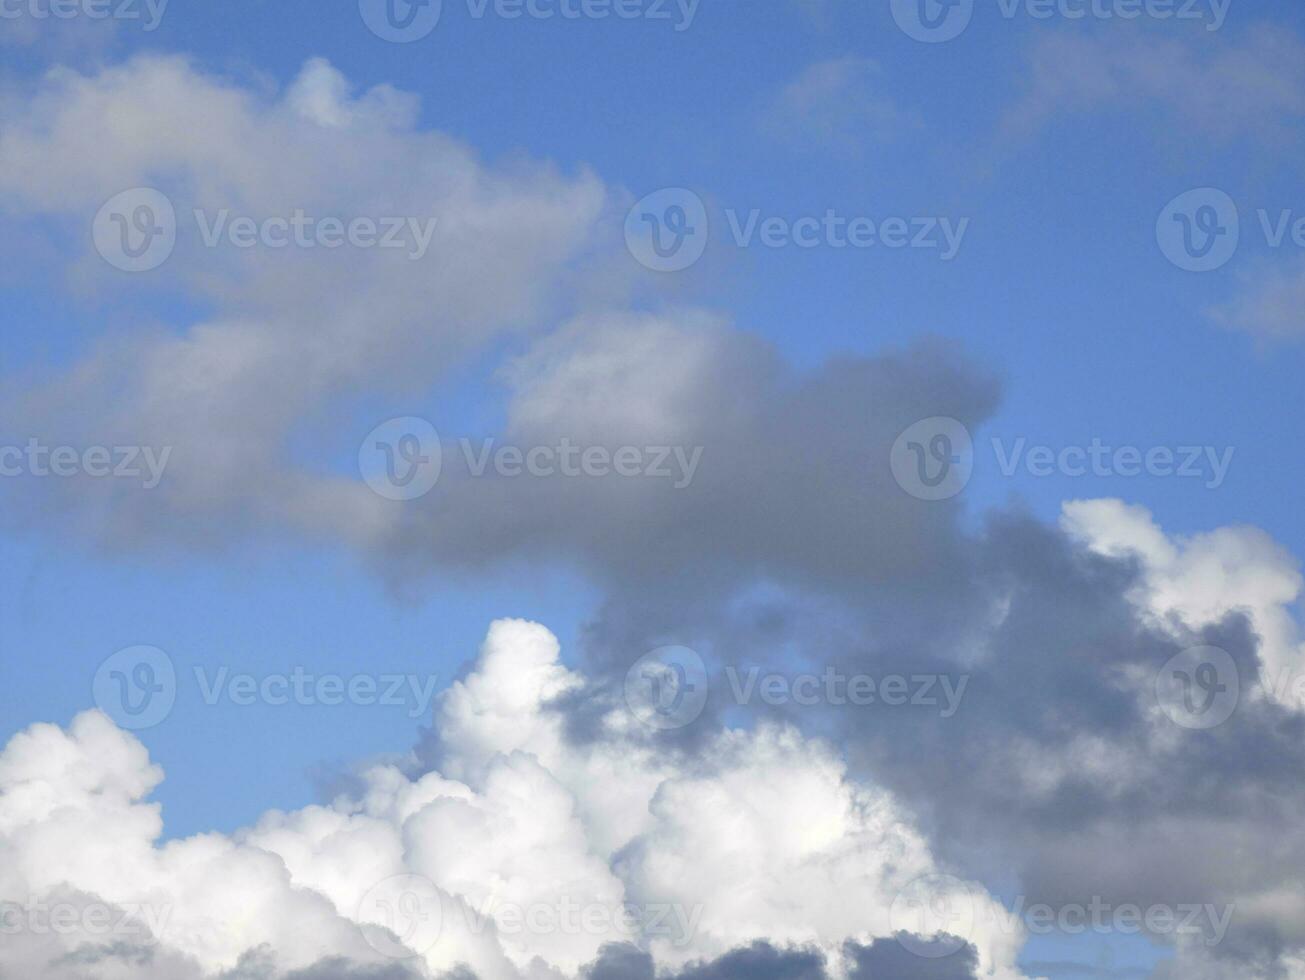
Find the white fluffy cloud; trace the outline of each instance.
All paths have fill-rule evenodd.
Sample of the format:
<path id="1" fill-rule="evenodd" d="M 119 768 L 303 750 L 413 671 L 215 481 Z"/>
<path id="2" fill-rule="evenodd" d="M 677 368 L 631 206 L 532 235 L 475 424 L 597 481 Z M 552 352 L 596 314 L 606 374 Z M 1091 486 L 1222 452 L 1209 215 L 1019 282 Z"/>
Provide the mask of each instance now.
<path id="1" fill-rule="evenodd" d="M 15 737 L 0 756 L 0 894 L 15 941 L 0 945 L 0 972 L 62 978 L 58 964 L 76 962 L 87 977 L 214 977 L 261 960 L 291 971 L 334 957 L 358 965 L 385 966 L 394 941 L 379 928 L 385 908 L 367 895 L 393 875 L 419 875 L 438 889 L 443 931 L 407 968 L 430 977 L 466 964 L 484 979 L 574 976 L 609 942 L 634 942 L 650 950 L 663 968 L 720 955 L 757 939 L 823 948 L 836 973 L 843 942 L 893 936 L 892 904 L 902 887 L 939 869 L 907 815 L 886 792 L 852 782 L 830 747 L 782 727 L 722 732 L 693 762 L 653 749 L 623 706 L 612 706 L 601 739 L 581 748 L 568 742 L 548 701 L 584 682 L 558 663 L 558 643 L 543 626 L 507 620 L 492 626 L 475 671 L 444 693 L 436 721 L 445 757 L 439 771 L 413 777 L 389 765 L 367 771 L 359 794 L 292 813 L 269 812 L 253 828 L 230 837 L 212 834 L 160 844 L 161 814 L 146 797 L 163 776 L 140 743 L 95 711 L 80 715 L 67 730 L 41 724 Z M 87 928 L 23 929 L 35 901 L 149 910 L 157 945 L 142 931 L 108 938 Z M 975 941 L 982 969 L 1011 978 L 1019 930 L 996 927 L 998 906 L 985 896 Z"/>
<path id="2" fill-rule="evenodd" d="M 1294 694 L 1296 680 L 1305 676 L 1305 643 L 1292 610 L 1305 586 L 1297 559 L 1264 532 L 1249 526 L 1227 527 L 1185 538 L 1168 537 L 1145 508 L 1115 500 L 1072 501 L 1064 505 L 1062 525 L 1097 553 L 1113 557 L 1136 557 L 1144 575 L 1134 599 L 1156 624 L 1181 623 L 1192 629 L 1215 624 L 1231 613 L 1244 612 L 1258 635 L 1263 694 L 1299 709 L 1305 706 Z"/>

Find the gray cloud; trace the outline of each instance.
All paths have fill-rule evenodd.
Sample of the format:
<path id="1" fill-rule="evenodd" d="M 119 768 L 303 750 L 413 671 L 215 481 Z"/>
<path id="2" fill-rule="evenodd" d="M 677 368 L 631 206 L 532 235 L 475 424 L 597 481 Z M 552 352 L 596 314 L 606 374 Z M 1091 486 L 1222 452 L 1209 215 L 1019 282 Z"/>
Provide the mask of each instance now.
<path id="1" fill-rule="evenodd" d="M 1305 62 L 1300 39 L 1274 25 L 1257 24 L 1234 39 L 1209 33 L 1200 22 L 1183 34 L 1115 21 L 1094 30 L 1039 31 L 1031 48 L 1027 94 L 1005 113 L 1002 127 L 1006 138 L 1028 136 L 1056 117 L 1077 113 L 1112 111 L 1161 112 L 1166 122 L 1224 140 L 1249 135 L 1287 141 L 1305 113 Z"/>
<path id="2" fill-rule="evenodd" d="M 867 146 L 893 142 L 905 134 L 924 128 L 920 115 L 898 105 L 879 65 L 873 60 L 855 57 L 844 57 L 814 63 L 784 85 L 763 111 L 759 125 L 765 134 L 794 146 L 826 152 L 832 149 L 846 153 L 859 153 Z M 818 18 L 826 16 L 825 12 L 812 7 L 811 15 Z"/>
<path id="3" fill-rule="evenodd" d="M 667 980 L 827 980 L 831 975 L 823 956 L 816 952 L 799 948 L 780 948 L 764 941 L 733 951 L 712 961 L 691 965 Z M 895 939 L 880 939 L 869 945 L 850 943 L 844 949 L 848 977 L 852 980 L 973 980 L 977 974 L 977 961 L 973 948 L 968 946 L 945 958 L 925 959 L 914 955 Z M 598 960 L 585 971 L 583 980 L 654 980 L 655 973 L 651 957 L 634 947 L 613 945 L 605 948 Z"/>
<path id="4" fill-rule="evenodd" d="M 585 632 L 585 655 L 598 681 L 559 702 L 573 739 L 591 738 L 628 665 L 652 647 L 681 642 L 701 650 L 712 665 L 837 665 L 870 673 L 965 672 L 971 679 L 963 709 L 947 720 L 932 713 L 773 709 L 841 741 L 860 774 L 891 788 L 924 819 L 939 852 L 981 881 L 1015 875 L 1028 902 L 1230 903 L 1235 927 L 1216 950 L 1179 944 L 1181 976 L 1273 976 L 1303 946 L 1305 716 L 1249 696 L 1226 726 L 1204 733 L 1157 726 L 1148 684 L 1169 657 L 1198 642 L 1228 650 L 1249 690 L 1260 676 L 1259 639 L 1243 615 L 1204 625 L 1149 622 L 1132 599 L 1142 577 L 1135 560 L 1105 557 L 1014 509 L 971 528 L 962 499 L 926 504 L 896 486 L 886 464 L 895 437 L 918 419 L 950 415 L 977 432 L 998 408 L 999 383 L 953 348 L 935 343 L 798 370 L 770 346 L 711 315 L 688 312 L 589 314 L 530 344 L 504 371 L 506 426 L 493 436 L 512 445 L 664 446 L 703 453 L 689 484 L 650 480 L 477 477 L 451 443 L 437 490 L 406 508 L 390 507 L 357 482 L 290 463 L 293 438 L 380 386 L 426 396 L 446 363 L 555 319 L 554 286 L 591 247 L 607 192 L 593 177 L 491 171 L 451 140 L 412 130 L 412 105 L 389 89 L 340 99 L 334 73 L 317 63 L 284 99 L 268 102 L 171 59 L 142 59 L 93 79 L 71 78 L 41 97 L 43 109 L 98 120 L 107 90 L 155 135 L 142 147 L 114 131 L 81 132 L 20 117 L 0 140 L 0 193 L 11 208 L 77 223 L 109 193 L 141 181 L 159 157 L 172 161 L 168 189 L 187 203 L 222 201 L 234 186 L 253 210 L 324 201 L 355 208 L 379 196 L 392 209 L 471 217 L 439 243 L 450 261 L 426 278 L 382 263 L 246 261 L 235 255 L 215 272 L 181 250 L 173 272 L 194 295 L 225 304 L 214 320 L 100 351 L 43 388 L 29 386 L 6 405 L 7 427 L 39 426 L 61 438 L 175 444 L 174 482 L 156 496 L 57 496 L 49 511 L 102 541 L 206 544 L 270 533 L 302 533 L 354 548 L 399 586 L 510 565 L 576 569 L 601 588 L 601 607 Z M 1049 37 L 1036 47 L 1030 95 L 1007 119 L 1012 130 L 1029 132 L 1061 108 L 1088 111 L 1146 97 L 1176 119 L 1228 137 L 1305 115 L 1299 42 L 1258 30 L 1225 49 L 1147 38 Z M 760 944 L 687 969 L 682 979 L 822 976 L 815 954 Z M 968 977 L 973 960 L 907 961 L 896 944 L 849 951 L 861 977 Z M 1286 277 L 1227 315 L 1260 334 L 1290 333 L 1294 280 Z M 864 79 L 863 64 L 821 70 L 788 94 L 801 106 Z M 589 970 L 591 980 L 652 977 L 645 954 L 613 947 Z M 395 980 L 408 974 L 329 961 L 292 980 Z M 718 683 L 712 712 L 666 745 L 685 752 L 727 712 Z M 226 127 L 210 145 L 191 146 L 185 122 L 198 112 Z M 421 196 L 393 199 L 392 172 L 413 165 L 425 176 Z M 77 952 L 63 966 L 138 955 L 111 945 Z M 228 980 L 274 976 L 274 963 L 254 953 Z M 283 158 L 288 146 L 301 155 L 268 185 L 255 160 Z M 354 168 L 357 138 L 370 139 L 372 168 Z M 112 289 L 99 271 L 80 270 L 88 289 Z"/>

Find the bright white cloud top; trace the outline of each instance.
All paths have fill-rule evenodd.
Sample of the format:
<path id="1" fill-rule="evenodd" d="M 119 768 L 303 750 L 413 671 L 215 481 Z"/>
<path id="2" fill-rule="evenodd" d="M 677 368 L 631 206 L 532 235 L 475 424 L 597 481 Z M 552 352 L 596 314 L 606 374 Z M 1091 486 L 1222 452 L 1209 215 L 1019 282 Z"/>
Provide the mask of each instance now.
<path id="1" fill-rule="evenodd" d="M 893 902 L 914 880 L 941 872 L 906 812 L 884 791 L 852 781 L 832 747 L 783 726 L 720 732 L 694 762 L 655 752 L 623 706 L 606 716 L 603 737 L 583 748 L 569 744 L 548 701 L 582 681 L 558 662 L 558 643 L 545 628 L 519 620 L 492 626 L 473 673 L 444 693 L 435 722 L 446 757 L 440 770 L 412 779 L 392 765 L 366 770 L 361 794 L 292 813 L 269 812 L 254 827 L 231 837 L 213 834 L 161 843 L 162 814 L 146 799 L 164 775 L 138 741 L 97 711 L 80 715 L 66 731 L 42 724 L 15 737 L 0 756 L 0 896 L 15 923 L 37 906 L 141 910 L 133 925 L 107 930 L 79 914 L 67 928 L 19 931 L 0 946 L 0 968 L 21 976 L 64 977 L 55 964 L 91 955 L 118 963 L 97 976 L 213 977 L 260 960 L 292 972 L 336 957 L 361 966 L 392 963 L 394 954 L 420 953 L 406 964 L 428 977 L 466 965 L 484 979 L 577 976 L 606 943 L 638 943 L 665 968 L 716 957 L 756 940 L 818 947 L 837 974 L 844 942 L 892 937 L 901 924 Z M 977 886 L 971 886 L 977 925 L 972 935 L 982 969 L 1011 979 L 1021 932 Z M 413 882 L 385 883 L 401 875 L 419 876 L 438 888 L 441 928 L 412 928 L 409 949 L 384 929 L 386 901 L 404 902 Z M 402 906 L 390 926 L 406 924 Z"/>

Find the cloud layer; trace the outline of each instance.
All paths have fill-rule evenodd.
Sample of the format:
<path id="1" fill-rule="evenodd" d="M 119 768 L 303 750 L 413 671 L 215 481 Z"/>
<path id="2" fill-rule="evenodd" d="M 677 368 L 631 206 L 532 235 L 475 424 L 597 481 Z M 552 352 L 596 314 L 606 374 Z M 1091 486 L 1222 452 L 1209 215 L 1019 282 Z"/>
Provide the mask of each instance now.
<path id="1" fill-rule="evenodd" d="M 137 741 L 96 711 L 79 716 L 67 731 L 41 724 L 15 737 L 0 755 L 0 892 L 14 936 L 0 950 L 0 973 L 27 976 L 242 977 L 437 976 L 463 967 L 484 978 L 640 975 L 651 964 L 692 977 L 759 975 L 729 960 L 800 958 L 803 977 L 895 955 L 873 945 L 896 934 L 894 900 L 914 879 L 940 871 L 921 836 L 889 793 L 851 780 L 831 747 L 781 725 L 719 732 L 709 753 L 692 758 L 659 752 L 627 710 L 616 707 L 604 720 L 604 739 L 581 746 L 570 743 L 550 702 L 584 680 L 558 664 L 558 642 L 539 625 L 507 620 L 493 625 L 473 672 L 445 693 L 435 719 L 444 757 L 438 771 L 379 766 L 361 772 L 358 793 L 292 813 L 273 812 L 233 838 L 215 834 L 161 843 L 162 815 L 146 798 L 163 776 Z M 951 966 L 974 957 L 987 976 L 1010 977 L 1019 931 L 1014 925 L 975 934 Z M 136 911 L 136 919 L 96 930 L 84 916 L 62 928 L 44 929 L 34 907 L 86 906 Z M 422 900 L 421 917 L 403 901 Z M 348 974 L 322 960 L 350 963 Z"/>

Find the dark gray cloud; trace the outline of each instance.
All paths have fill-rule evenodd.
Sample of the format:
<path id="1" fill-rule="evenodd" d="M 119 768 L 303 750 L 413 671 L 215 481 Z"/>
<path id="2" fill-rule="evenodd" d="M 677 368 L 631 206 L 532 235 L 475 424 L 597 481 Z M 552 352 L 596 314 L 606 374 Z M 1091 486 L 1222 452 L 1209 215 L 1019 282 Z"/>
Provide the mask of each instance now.
<path id="1" fill-rule="evenodd" d="M 714 671 L 712 702 L 697 724 L 656 736 L 668 750 L 691 752 L 723 718 L 739 721 L 721 667 L 796 670 L 834 666 L 848 673 L 965 675 L 969 685 L 958 713 L 823 706 L 808 708 L 749 706 L 842 740 L 859 777 L 887 785 L 913 808 L 956 873 L 988 882 L 1015 879 L 1014 893 L 1024 904 L 1214 905 L 1234 912 L 1220 947 L 1190 953 L 1257 960 L 1305 942 L 1276 912 L 1275 890 L 1300 893 L 1305 841 L 1295 817 L 1305 805 L 1305 716 L 1248 695 L 1229 723 L 1208 732 L 1183 730 L 1156 716 L 1153 679 L 1168 660 L 1190 646 L 1215 645 L 1230 652 L 1249 693 L 1259 680 L 1258 638 L 1240 615 L 1206 627 L 1147 622 L 1133 598 L 1141 570 L 1131 561 L 1104 557 L 1017 508 L 994 512 L 977 529 L 965 526 L 960 501 L 920 502 L 895 483 L 886 464 L 896 436 L 919 418 L 951 415 L 977 432 L 997 406 L 997 383 L 953 349 L 927 344 L 875 358 L 844 359 L 801 375 L 756 341 L 713 324 L 684 326 L 638 318 L 583 324 L 525 358 L 517 371 L 508 431 L 515 440 L 549 443 L 564 434 L 610 446 L 645 438 L 706 447 L 701 468 L 692 486 L 467 479 L 455 469 L 386 553 L 403 572 L 516 561 L 567 562 L 603 586 L 603 603 L 584 634 L 586 667 L 597 683 L 561 704 L 577 740 L 594 736 L 601 715 L 618 699 L 625 670 L 644 652 L 667 643 L 701 651 Z"/>
<path id="2" fill-rule="evenodd" d="M 968 945 L 947 957 L 923 958 L 912 953 L 897 939 L 880 939 L 869 945 L 850 943 L 845 947 L 845 954 L 851 965 L 850 980 L 970 980 L 977 976 L 978 967 L 976 950 Z"/>
<path id="3" fill-rule="evenodd" d="M 555 446 L 562 440 L 607 448 L 654 445 L 703 450 L 691 484 L 677 488 L 670 479 L 470 477 L 460 450 L 446 445 L 444 475 L 433 493 L 409 510 L 385 553 L 388 571 L 408 582 L 441 566 L 472 567 L 529 559 L 567 562 L 590 573 L 614 593 L 652 589 L 709 614 L 745 577 L 846 594 L 872 586 L 904 593 L 947 575 L 963 578 L 965 554 L 953 530 L 959 503 L 925 506 L 902 491 L 885 465 L 893 442 L 904 429 L 922 418 L 947 414 L 975 427 L 996 409 L 998 385 L 948 344 L 925 343 L 879 357 L 840 358 L 809 372 L 798 372 L 766 344 L 708 319 L 623 316 L 583 321 L 524 356 L 514 370 L 508 425 L 498 444 Z"/>
<path id="4" fill-rule="evenodd" d="M 476 164 L 467 150 L 416 139 L 404 128 L 372 143 L 377 165 L 345 189 L 292 186 L 291 200 L 390 198 L 394 164 L 418 153 L 447 215 L 485 213 L 480 196 L 463 200 L 454 173 L 511 201 L 497 226 L 443 241 L 447 261 L 422 278 L 407 267 L 233 263 L 230 309 L 258 317 L 108 349 L 46 388 L 26 390 L 0 413 L 14 433 L 174 445 L 173 480 L 153 497 L 104 485 L 87 508 L 83 480 L 32 511 L 123 546 L 173 537 L 203 544 L 289 531 L 354 546 L 398 587 L 508 566 L 577 570 L 601 589 L 601 605 L 583 635 L 593 686 L 558 705 L 581 740 L 619 696 L 623 671 L 648 649 L 673 642 L 701 650 L 717 678 L 711 708 L 696 725 L 661 737 L 669 750 L 687 752 L 722 719 L 749 721 L 726 699 L 721 667 L 966 676 L 966 699 L 951 718 L 929 711 L 751 706 L 842 741 L 858 777 L 888 786 L 916 812 L 955 872 L 1001 883 L 1024 904 L 1215 905 L 1232 909 L 1231 929 L 1216 947 L 1187 940 L 1159 977 L 1283 976 L 1283 958 L 1305 947 L 1305 779 L 1305 715 L 1248 695 L 1229 722 L 1211 731 L 1184 731 L 1156 717 L 1150 685 L 1161 665 L 1189 645 L 1215 645 L 1230 653 L 1249 692 L 1260 675 L 1259 638 L 1242 615 L 1205 625 L 1148 622 L 1133 603 L 1138 567 L 1091 553 L 1058 530 L 1012 509 L 970 526 L 963 500 L 920 502 L 896 484 L 887 464 L 892 441 L 916 420 L 948 415 L 978 433 L 999 407 L 1000 384 L 956 349 L 937 343 L 799 369 L 769 345 L 705 314 L 590 315 L 536 343 L 502 373 L 509 395 L 498 445 L 677 449 L 668 478 L 474 476 L 451 431 L 441 484 L 424 500 L 393 511 L 354 480 L 290 468 L 287 445 L 350 398 L 397 386 L 422 394 L 449 363 L 556 313 L 555 281 L 592 241 L 608 192 L 587 175 L 565 179 L 543 167 L 521 186 Z M 1059 110 L 1095 111 L 1144 99 L 1218 137 L 1278 132 L 1278 120 L 1305 116 L 1299 41 L 1264 28 L 1227 47 L 1198 49 L 1186 40 L 1052 33 L 1035 45 L 1030 96 L 1007 115 L 1007 132 L 1030 132 Z M 178 179 L 231 183 L 218 163 L 188 145 L 84 149 L 97 132 L 18 117 L 17 126 L 78 136 L 71 143 L 38 141 L 9 169 L 40 191 L 55 161 L 85 161 L 89 200 L 64 203 L 66 188 L 48 187 L 42 212 L 84 208 L 108 193 L 89 178 L 142 183 L 144 158 L 176 152 Z M 212 80 L 147 59 L 103 79 L 154 135 L 181 132 L 219 88 Z M 974 951 L 927 961 L 887 939 L 846 951 L 858 980 L 950 980 L 974 974 Z M 682 970 L 680 980 L 824 977 L 817 954 L 761 943 Z M 355 145 L 265 106 L 247 122 L 262 155 L 353 160 Z M 108 961 L 186 976 L 185 968 L 129 944 L 104 944 L 67 953 L 52 976 Z M 1284 278 L 1236 317 L 1268 333 L 1292 330 L 1296 281 Z M 652 980 L 653 962 L 637 949 L 612 947 L 588 971 L 589 980 Z M 366 967 L 331 959 L 283 980 L 407 980 L 403 964 Z M 798 96 L 865 87 L 864 65 L 814 75 Z M 255 951 L 222 980 L 273 980 L 276 962 Z M 165 119 L 137 94 L 152 88 L 176 94 Z M 432 202 L 417 197 L 395 205 L 418 214 Z"/>
<path id="5" fill-rule="evenodd" d="M 712 961 L 690 965 L 667 980 L 827 980 L 830 975 L 824 957 L 817 951 L 799 948 L 780 948 L 766 942 L 757 942 L 747 947 L 732 951 Z M 911 953 L 895 939 L 882 939 L 868 946 L 849 942 L 844 950 L 850 980 L 974 980 L 978 957 L 971 945 L 945 958 L 925 959 Z M 655 972 L 651 956 L 631 946 L 613 945 L 604 948 L 598 960 L 584 971 L 584 980 L 653 980 Z"/>

